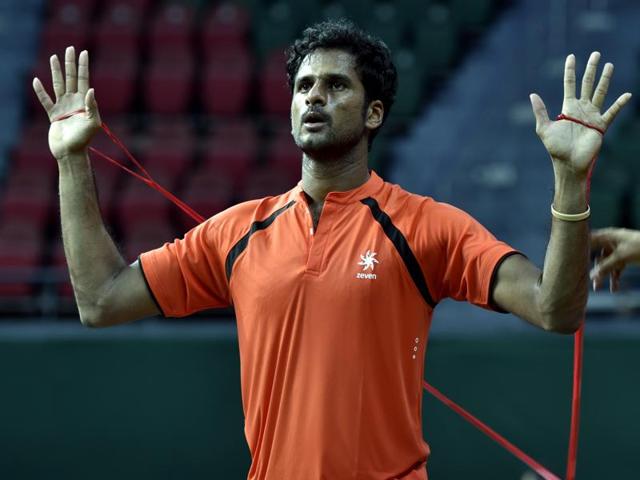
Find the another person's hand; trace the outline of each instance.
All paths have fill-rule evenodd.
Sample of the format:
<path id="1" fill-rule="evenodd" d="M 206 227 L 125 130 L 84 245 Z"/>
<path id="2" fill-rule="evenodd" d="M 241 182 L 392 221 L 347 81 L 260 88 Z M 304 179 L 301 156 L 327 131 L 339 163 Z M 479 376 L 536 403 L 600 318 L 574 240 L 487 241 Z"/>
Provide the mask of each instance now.
<path id="1" fill-rule="evenodd" d="M 66 79 L 64 79 L 57 55 L 53 55 L 50 60 L 53 88 L 56 100 L 54 104 L 38 78 L 33 79 L 33 88 L 40 102 L 44 108 L 51 122 L 49 133 L 49 146 L 54 157 L 59 161 L 70 155 L 83 154 L 93 136 L 101 126 L 101 122 L 95 97 L 95 90 L 89 88 L 89 60 L 87 51 L 81 51 L 77 67 L 74 47 L 67 47 L 65 54 L 65 73 Z M 83 109 L 84 113 L 74 114 L 62 120 L 56 119 Z"/>
<path id="2" fill-rule="evenodd" d="M 625 267 L 629 264 L 640 264 L 640 231 L 617 228 L 607 228 L 593 231 L 591 235 L 591 247 L 593 251 L 597 253 L 596 263 L 590 274 L 591 279 L 593 283 L 594 290 L 598 288 L 606 277 L 610 276 L 610 288 L 612 292 L 617 290 L 619 286 L 619 277 Z"/>
<path id="3" fill-rule="evenodd" d="M 602 135 L 597 131 L 572 121 L 565 120 L 551 121 L 541 98 L 536 94 L 531 94 L 530 98 L 536 121 L 536 131 L 553 160 L 555 168 L 563 168 L 580 177 L 585 178 L 593 161 L 598 153 L 602 143 Z M 576 98 L 576 86 L 575 55 L 569 55 L 565 61 L 564 84 L 564 98 L 561 113 L 604 131 L 609 127 L 615 117 L 631 97 L 631 93 L 625 93 L 618 98 L 609 109 L 601 113 L 614 68 L 611 63 L 606 63 L 594 93 L 594 84 L 600 53 L 594 51 L 590 56 L 582 81 L 580 98 Z"/>

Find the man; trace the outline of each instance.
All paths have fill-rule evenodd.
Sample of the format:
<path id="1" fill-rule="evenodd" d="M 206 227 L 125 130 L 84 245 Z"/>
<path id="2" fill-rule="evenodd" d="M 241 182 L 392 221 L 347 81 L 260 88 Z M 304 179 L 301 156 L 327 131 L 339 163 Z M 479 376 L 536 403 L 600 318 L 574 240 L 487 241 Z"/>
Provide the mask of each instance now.
<path id="1" fill-rule="evenodd" d="M 291 114 L 292 134 L 302 153 L 302 181 L 282 195 L 242 203 L 207 220 L 177 241 L 145 254 L 127 267 L 109 236 L 100 217 L 86 147 L 100 123 L 94 91 L 88 87 L 88 53 L 81 52 L 77 74 L 73 48 L 66 49 L 64 82 L 56 56 L 51 63 L 56 103 L 50 99 L 36 78 L 33 86 L 52 122 L 49 136 L 51 149 L 59 164 L 61 213 L 64 244 L 82 324 L 90 326 L 110 326 L 161 313 L 167 316 L 184 316 L 201 309 L 234 305 L 237 317 L 245 430 L 252 457 L 249 479 L 426 479 L 427 446 L 421 432 L 421 386 L 425 349 L 433 308 L 446 296 L 517 315 L 545 330 L 574 333 L 583 318 L 588 288 L 588 206 L 585 195 L 588 170 L 602 143 L 602 135 L 588 126 L 605 130 L 630 96 L 623 94 L 605 114 L 600 113 L 613 67 L 608 63 L 593 95 L 593 88 L 599 53 L 592 54 L 585 72 L 580 99 L 575 98 L 575 57 L 566 58 L 563 113 L 589 126 L 567 121 L 550 122 L 541 98 L 531 95 L 538 133 L 551 156 L 556 180 L 552 231 L 542 271 L 458 209 L 408 192 L 385 182 L 367 167 L 368 147 L 388 114 L 396 93 L 396 72 L 387 47 L 346 21 L 331 21 L 312 26 L 288 50 L 287 74 L 292 92 Z M 56 121 L 84 105 L 85 113 Z"/>
<path id="2" fill-rule="evenodd" d="M 640 264 L 640 231 L 620 228 L 607 228 L 594 231 L 591 235 L 591 242 L 592 248 L 597 254 L 596 263 L 590 274 L 594 290 L 600 287 L 606 277 L 610 276 L 610 290 L 613 292 L 618 290 L 620 276 L 625 267 L 630 264 Z"/>

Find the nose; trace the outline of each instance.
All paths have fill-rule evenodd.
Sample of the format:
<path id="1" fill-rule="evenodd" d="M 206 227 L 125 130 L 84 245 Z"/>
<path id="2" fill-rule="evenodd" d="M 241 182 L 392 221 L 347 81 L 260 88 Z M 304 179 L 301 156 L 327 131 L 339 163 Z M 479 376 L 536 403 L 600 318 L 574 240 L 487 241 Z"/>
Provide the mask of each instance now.
<path id="1" fill-rule="evenodd" d="M 326 105 L 326 95 L 325 90 L 322 86 L 321 82 L 316 82 L 311 88 L 307 94 L 305 101 L 307 106 L 318 105 Z"/>

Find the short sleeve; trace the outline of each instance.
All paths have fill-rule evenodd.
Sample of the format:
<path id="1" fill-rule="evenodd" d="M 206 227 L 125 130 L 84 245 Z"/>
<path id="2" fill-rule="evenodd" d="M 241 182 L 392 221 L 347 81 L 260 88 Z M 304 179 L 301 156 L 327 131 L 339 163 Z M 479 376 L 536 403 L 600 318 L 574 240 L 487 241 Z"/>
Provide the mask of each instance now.
<path id="1" fill-rule="evenodd" d="M 468 302 L 483 308 L 498 310 L 491 302 L 491 288 L 498 268 L 504 259 L 511 255 L 519 253 L 507 244 L 498 240 L 476 220 L 468 214 L 447 204 L 440 204 L 435 231 L 437 239 L 436 243 L 440 251 L 438 278 L 432 278 L 430 282 L 436 286 L 436 302 L 445 297 Z"/>
<path id="2" fill-rule="evenodd" d="M 182 239 L 178 239 L 159 248 L 142 254 L 139 258 L 143 273 L 150 290 L 163 314 L 170 317 L 183 317 L 200 310 L 230 306 L 229 292 L 224 265 L 224 248 L 212 218 L 190 230 Z"/>

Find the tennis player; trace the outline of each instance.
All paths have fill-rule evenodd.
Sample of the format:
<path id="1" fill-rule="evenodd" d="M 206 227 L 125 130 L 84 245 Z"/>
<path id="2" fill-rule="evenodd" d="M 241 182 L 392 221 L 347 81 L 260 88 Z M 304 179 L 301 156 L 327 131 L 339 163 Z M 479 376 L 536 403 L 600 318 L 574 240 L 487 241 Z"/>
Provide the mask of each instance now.
<path id="1" fill-rule="evenodd" d="M 50 57 L 55 102 L 36 78 L 33 87 L 51 121 L 49 145 L 58 163 L 61 217 L 64 245 L 81 321 L 89 327 L 111 326 L 158 314 L 180 318 L 202 309 L 233 305 L 237 316 L 245 432 L 253 461 L 247 478 L 276 480 L 425 479 L 429 448 L 422 437 L 422 378 L 428 334 L 434 307 L 446 297 L 467 301 L 484 308 L 513 313 L 544 330 L 572 334 L 580 325 L 585 312 L 589 279 L 589 208 L 585 194 L 589 168 L 601 147 L 603 133 L 631 96 L 625 93 L 601 114 L 614 66 L 607 64 L 594 90 L 599 53 L 591 54 L 583 77 L 580 98 L 576 98 L 575 57 L 567 57 L 564 76 L 563 120 L 551 122 L 540 96 L 530 95 L 538 134 L 550 155 L 555 176 L 551 233 L 542 270 L 493 235 L 466 213 L 428 197 L 415 195 L 386 182 L 367 166 L 368 149 L 388 115 L 396 92 L 396 71 L 386 44 L 345 21 L 330 21 L 310 26 L 288 50 L 287 73 L 291 93 L 291 132 L 301 152 L 301 182 L 281 195 L 244 202 L 212 217 L 172 243 L 142 254 L 137 262 L 127 265 L 110 237 L 100 215 L 87 146 L 101 123 L 94 90 L 89 88 L 89 59 L 86 51 L 81 52 L 77 66 L 73 47 L 66 49 L 64 77 L 57 56 Z M 65 117 L 81 107 L 85 113 Z"/>

